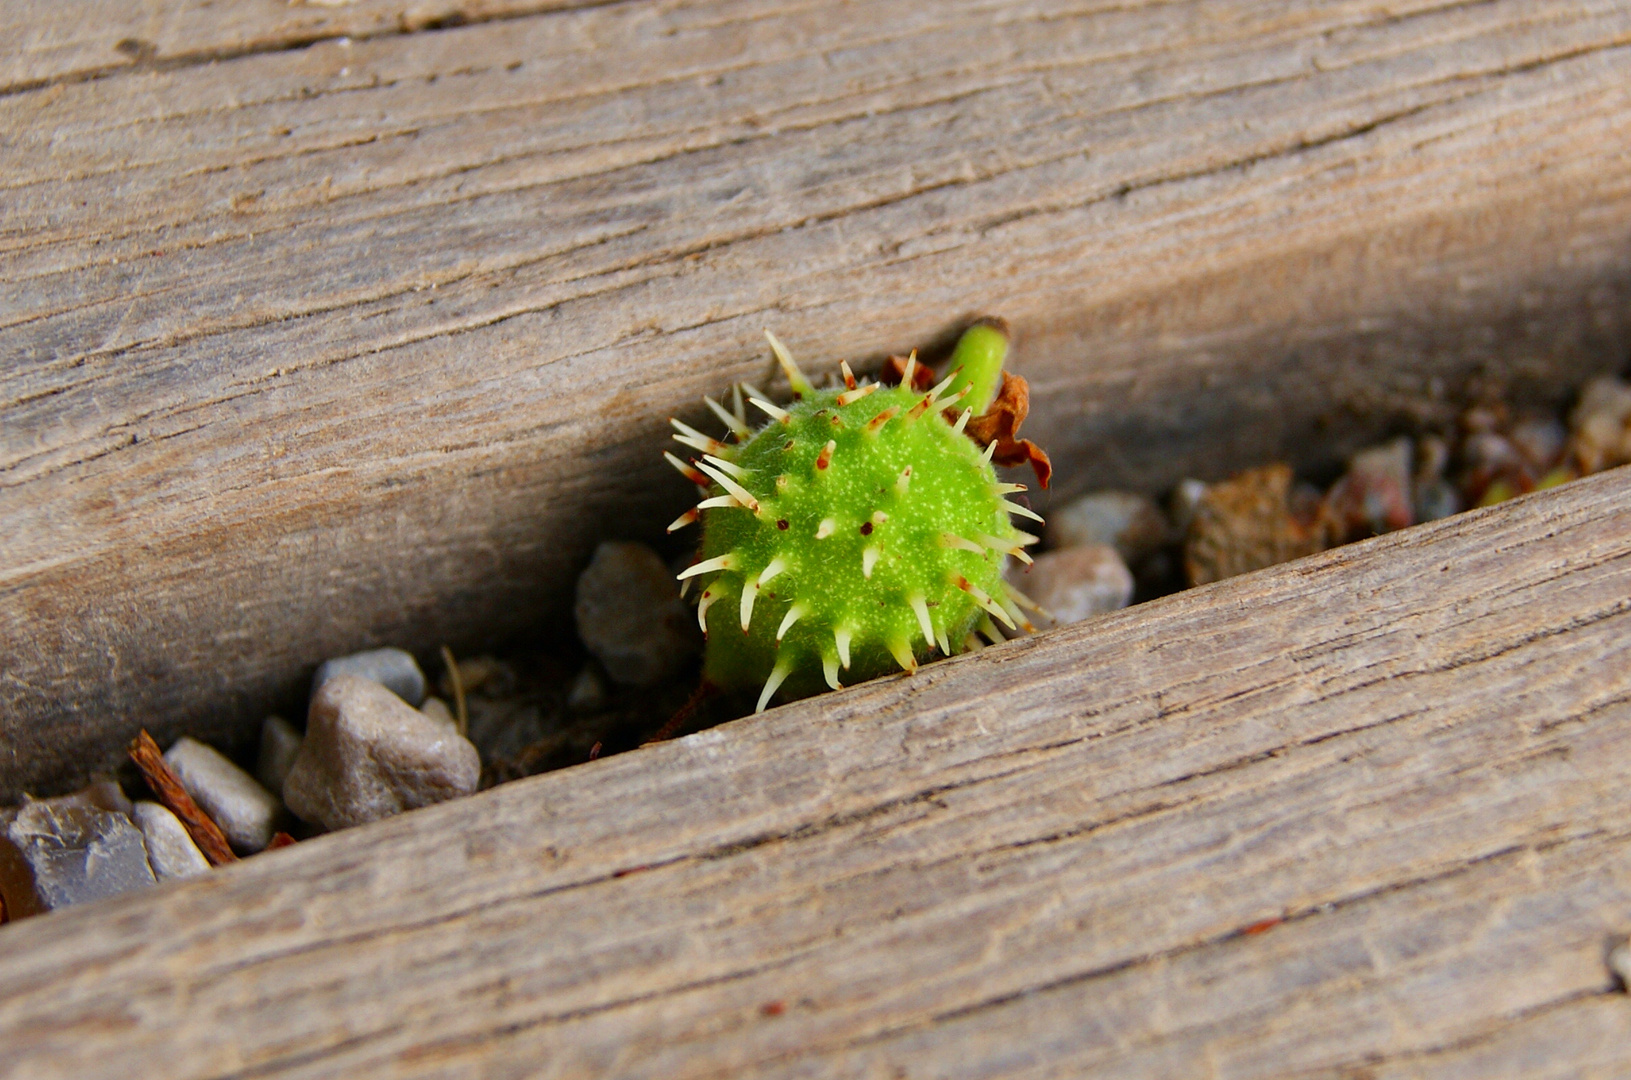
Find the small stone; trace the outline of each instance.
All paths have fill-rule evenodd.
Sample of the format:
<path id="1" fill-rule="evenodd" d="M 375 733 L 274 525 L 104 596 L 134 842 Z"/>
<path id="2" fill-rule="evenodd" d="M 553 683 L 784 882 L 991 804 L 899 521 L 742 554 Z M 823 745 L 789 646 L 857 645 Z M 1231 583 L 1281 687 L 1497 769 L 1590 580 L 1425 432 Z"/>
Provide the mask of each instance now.
<path id="1" fill-rule="evenodd" d="M 1587 474 L 1631 462 L 1631 385 L 1614 378 L 1600 377 L 1587 384 L 1577 405 L 1570 416 L 1573 455 L 1581 472 Z"/>
<path id="2" fill-rule="evenodd" d="M 439 723 L 456 728 L 457 724 L 455 715 L 445 701 L 438 697 L 431 696 L 426 698 L 420 707 L 420 712 L 427 717 Z"/>
<path id="3" fill-rule="evenodd" d="M 1567 428 L 1554 417 L 1526 419 L 1514 424 L 1508 433 L 1509 442 L 1525 460 L 1532 474 L 1538 476 L 1546 474 L 1560 462 L 1567 444 L 1568 434 Z"/>
<path id="4" fill-rule="evenodd" d="M 1298 517 L 1291 508 L 1293 477 L 1290 467 L 1282 463 L 1249 470 L 1221 483 L 1209 486 L 1197 504 L 1185 546 L 1185 571 L 1192 585 L 1200 585 L 1295 559 L 1324 549 L 1327 545 L 1327 531 L 1321 522 Z"/>
<path id="5" fill-rule="evenodd" d="M 1523 456 L 1506 436 L 1493 432 L 1478 432 L 1468 436 L 1461 446 L 1462 473 L 1460 478 L 1462 493 L 1466 502 L 1473 505 L 1487 505 L 1531 490 L 1537 477 Z M 1486 498 L 1493 489 L 1497 494 L 1486 503 Z"/>
<path id="6" fill-rule="evenodd" d="M 156 877 L 161 881 L 197 876 L 208 872 L 210 865 L 179 819 L 167 808 L 156 802 L 142 801 L 134 804 L 131 816 L 144 838 L 149 862 Z"/>
<path id="7" fill-rule="evenodd" d="M 569 691 L 566 704 L 569 710 L 575 713 L 584 714 L 596 712 L 605 708 L 607 701 L 607 693 L 604 684 L 592 667 L 585 667 L 575 678 Z"/>
<path id="8" fill-rule="evenodd" d="M 470 740 L 477 748 L 485 762 L 494 763 L 511 759 L 545 735 L 542 711 L 537 704 L 515 699 L 498 701 L 476 698 L 469 702 Z"/>
<path id="9" fill-rule="evenodd" d="M 1339 540 L 1354 540 L 1402 529 L 1415 523 L 1412 475 L 1413 444 L 1410 439 L 1401 437 L 1383 445 L 1371 447 L 1352 456 L 1347 473 L 1332 487 L 1326 498 L 1326 505 Z"/>
<path id="10" fill-rule="evenodd" d="M 614 682 L 634 686 L 649 686 L 677 676 L 700 649 L 701 639 L 694 614 L 680 597 L 677 581 L 654 551 L 640 543 L 602 542 L 578 580 L 574 611 L 580 637 Z"/>
<path id="11" fill-rule="evenodd" d="M 481 762 L 475 746 L 445 725 L 427 717 L 371 679 L 342 674 L 324 683 L 311 701 L 305 741 L 283 788 L 288 807 L 302 819 L 333 829 L 349 827 L 471 793 L 479 786 Z"/>
<path id="12" fill-rule="evenodd" d="M 263 722 L 256 765 L 256 778 L 270 792 L 279 792 L 299 750 L 303 737 L 293 726 L 279 716 L 271 715 Z"/>
<path id="13" fill-rule="evenodd" d="M 1479 432 L 1468 436 L 1461 446 L 1461 456 L 1466 469 L 1471 472 L 1482 472 L 1492 475 L 1523 467 L 1524 462 L 1516 447 L 1506 437 L 1494 432 Z"/>
<path id="14" fill-rule="evenodd" d="M 133 804 L 117 782 L 110 780 L 103 780 L 90 783 L 85 787 L 69 795 L 59 797 L 50 801 L 60 805 L 85 805 L 128 815 L 132 812 Z"/>
<path id="15" fill-rule="evenodd" d="M 1416 446 L 1416 467 L 1413 479 L 1414 513 L 1417 522 L 1438 520 L 1460 512 L 1464 507 L 1459 489 L 1446 478 L 1452 454 L 1448 442 L 1437 435 L 1425 435 L 1418 440 Z"/>
<path id="16" fill-rule="evenodd" d="M 1459 490 L 1447 480 L 1439 479 L 1417 485 L 1415 495 L 1415 512 L 1417 520 L 1423 522 L 1438 520 L 1454 515 L 1464 508 Z"/>
<path id="17" fill-rule="evenodd" d="M 1146 496 L 1125 491 L 1103 491 L 1082 496 L 1049 513 L 1045 531 L 1046 542 L 1050 548 L 1096 545 L 1114 546 L 1123 561 L 1130 565 L 1139 563 L 1169 543 L 1170 526 L 1165 514 L 1155 502 Z"/>
<path id="18" fill-rule="evenodd" d="M 259 784 L 253 777 L 215 749 L 184 735 L 164 755 L 164 760 L 188 793 L 221 829 L 234 849 L 241 854 L 252 854 L 264 849 L 278 829 L 281 808 L 278 798 Z"/>
<path id="19" fill-rule="evenodd" d="M 414 657 L 404 650 L 396 648 L 378 648 L 324 661 L 313 677 L 312 692 L 313 697 L 325 682 L 339 674 L 348 674 L 370 679 L 390 690 L 409 704 L 417 708 L 425 698 L 427 690 L 426 680 Z"/>
<path id="20" fill-rule="evenodd" d="M 32 801 L 0 813 L 0 891 L 10 918 L 16 919 L 88 901 L 102 899 L 156 884 L 141 832 L 126 815 L 69 798 Z"/>
<path id="21" fill-rule="evenodd" d="M 1416 442 L 1416 468 L 1414 479 L 1417 485 L 1445 479 L 1451 456 L 1450 446 L 1446 440 L 1436 435 L 1424 435 Z"/>
<path id="22" fill-rule="evenodd" d="M 1168 500 L 1168 513 L 1177 536 L 1186 536 L 1193 521 L 1196 509 L 1208 490 L 1208 485 L 1198 479 L 1187 478 L 1177 483 Z"/>
<path id="23" fill-rule="evenodd" d="M 1124 608 L 1130 603 L 1134 590 L 1134 578 L 1116 549 L 1108 544 L 1088 544 L 1057 549 L 1039 554 L 1027 572 L 1018 566 L 1011 566 L 1007 575 L 1012 584 L 1034 600 L 1051 615 L 1053 624 L 1075 623 L 1096 615 Z"/>

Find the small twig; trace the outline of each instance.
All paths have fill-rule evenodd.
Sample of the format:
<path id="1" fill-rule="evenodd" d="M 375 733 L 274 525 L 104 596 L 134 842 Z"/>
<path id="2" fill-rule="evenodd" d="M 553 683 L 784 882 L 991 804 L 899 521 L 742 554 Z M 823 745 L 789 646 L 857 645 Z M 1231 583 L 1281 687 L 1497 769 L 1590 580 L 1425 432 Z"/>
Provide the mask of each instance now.
<path id="1" fill-rule="evenodd" d="M 455 659 L 449 647 L 444 644 L 441 648 L 441 654 L 452 684 L 455 701 L 455 715 L 456 729 L 461 736 L 468 737 L 468 719 L 465 695 L 461 676 Z"/>
<path id="2" fill-rule="evenodd" d="M 640 745 L 646 745 L 671 739 L 693 720 L 703 705 L 719 693 L 719 688 L 704 680 L 692 693 L 685 703 L 659 730 Z"/>
<path id="3" fill-rule="evenodd" d="M 211 865 L 218 866 L 238 860 L 223 833 L 208 814 L 199 807 L 164 761 L 158 746 L 146 730 L 142 729 L 129 748 L 129 755 L 160 802 L 177 816 Z"/>
<path id="4" fill-rule="evenodd" d="M 602 742 L 597 740 L 590 749 L 588 760 L 593 761 L 597 759 L 602 749 Z"/>

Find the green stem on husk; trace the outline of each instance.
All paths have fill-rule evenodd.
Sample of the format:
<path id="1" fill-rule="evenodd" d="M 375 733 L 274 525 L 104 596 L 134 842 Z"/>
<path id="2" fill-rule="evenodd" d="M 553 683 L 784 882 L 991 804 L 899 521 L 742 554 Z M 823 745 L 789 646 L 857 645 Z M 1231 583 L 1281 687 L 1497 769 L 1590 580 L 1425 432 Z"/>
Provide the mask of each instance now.
<path id="1" fill-rule="evenodd" d="M 949 389 L 949 395 L 955 395 L 966 386 L 970 387 L 968 395 L 962 399 L 962 405 L 973 409 L 976 416 L 983 414 L 991 405 L 1001 385 L 1002 371 L 1009 345 L 1009 335 L 1007 323 L 999 318 L 982 318 L 969 327 L 959 339 L 945 370 L 948 375 L 954 373 L 958 376 Z"/>

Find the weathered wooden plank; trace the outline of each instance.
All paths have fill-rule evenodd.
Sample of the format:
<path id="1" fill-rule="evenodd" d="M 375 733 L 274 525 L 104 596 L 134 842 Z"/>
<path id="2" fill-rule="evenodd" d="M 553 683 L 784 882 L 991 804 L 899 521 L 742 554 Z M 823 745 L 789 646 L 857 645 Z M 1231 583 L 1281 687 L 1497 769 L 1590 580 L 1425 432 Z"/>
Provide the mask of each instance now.
<path id="1" fill-rule="evenodd" d="M 1621 469 L 1545 494 L 1248 576 L 663 744 L 256 858 L 181 886 L 10 926 L 0 956 L 0 1035 L 16 1076 L 692 1076 L 1615 1075 L 1631 1066 L 1623 1025 L 1631 1002 L 1610 987 L 1603 946 L 1631 920 L 1631 791 L 1622 781 L 1631 735 L 1631 470 Z"/>
<path id="2" fill-rule="evenodd" d="M 619 4 L 442 31 L 244 55 L 228 62 L 147 68 L 0 97 L 8 165 L 0 224 L 0 616 L 0 795 L 60 785 L 115 758 L 136 723 L 234 742 L 327 655 L 373 642 L 477 647 L 553 617 L 592 538 L 656 530 L 685 493 L 655 464 L 663 417 L 734 377 L 764 375 L 759 332 L 768 324 L 819 367 L 940 339 L 981 308 L 1009 315 L 1035 388 L 1035 434 L 1055 451 L 1066 491 L 1106 481 L 1148 488 L 1279 454 L 1337 453 L 1405 416 L 1446 412 L 1445 383 L 1491 373 L 1545 399 L 1624 358 L 1631 290 L 1630 13 L 1619 3 L 1349 3 L 875 4 L 862 19 L 840 5 L 720 0 L 689 5 Z"/>
<path id="3" fill-rule="evenodd" d="M 246 55 L 299 48 L 318 41 L 347 37 L 361 39 L 413 32 L 443 26 L 487 22 L 591 5 L 605 0 L 295 0 L 236 0 L 228 5 L 209 0 L 117 3 L 100 0 L 67 5 L 40 0 L 10 0 L 5 12 L 8 41 L 0 59 L 0 96 L 62 82 L 99 78 L 133 68 L 174 68 L 233 59 Z"/>

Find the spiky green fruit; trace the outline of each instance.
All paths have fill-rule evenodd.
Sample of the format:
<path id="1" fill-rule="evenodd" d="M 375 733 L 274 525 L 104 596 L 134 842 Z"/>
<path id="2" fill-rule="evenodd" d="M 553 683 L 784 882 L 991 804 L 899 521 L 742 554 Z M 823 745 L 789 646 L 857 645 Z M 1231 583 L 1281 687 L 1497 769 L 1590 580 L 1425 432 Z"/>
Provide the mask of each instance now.
<path id="1" fill-rule="evenodd" d="M 707 637 L 704 679 L 723 690 L 760 688 L 760 711 L 778 690 L 791 698 L 902 669 L 912 671 L 935 651 L 947 654 L 977 647 L 976 629 L 995 639 L 991 618 L 1012 626 L 1026 622 L 1001 574 L 1006 560 L 1036 538 L 1012 526 L 1009 514 L 1036 515 L 1002 498 L 1023 486 L 999 483 L 989 456 L 962 432 L 973 409 L 962 402 L 979 394 L 988 404 L 1006 351 L 1006 337 L 981 324 L 964 336 L 945 381 L 927 392 L 916 391 L 909 376 L 898 387 L 857 382 L 844 364 L 845 385 L 817 391 L 772 335 L 771 342 L 797 396 L 785 409 L 750 391 L 749 402 L 770 418 L 758 431 L 748 427 L 739 389 L 735 414 L 708 401 L 738 439 L 730 446 L 675 421 L 677 440 L 703 453 L 688 465 L 669 455 L 681 472 L 707 487 L 708 497 L 671 526 L 677 528 L 701 518 L 703 534 L 699 559 L 680 576 L 694 581 L 700 623 Z"/>

